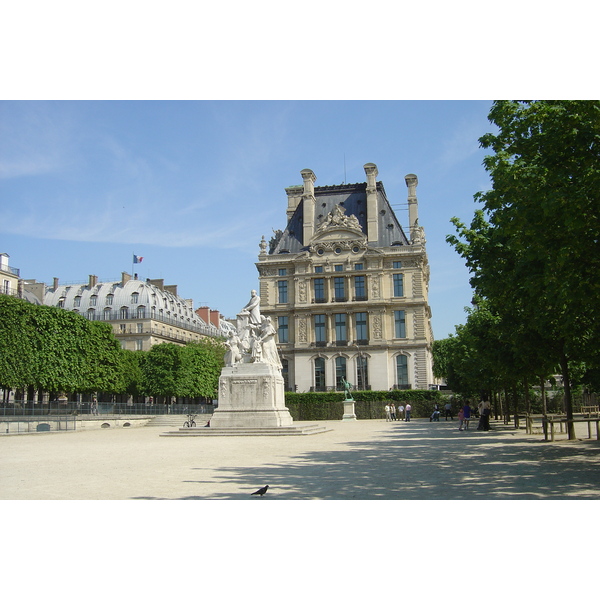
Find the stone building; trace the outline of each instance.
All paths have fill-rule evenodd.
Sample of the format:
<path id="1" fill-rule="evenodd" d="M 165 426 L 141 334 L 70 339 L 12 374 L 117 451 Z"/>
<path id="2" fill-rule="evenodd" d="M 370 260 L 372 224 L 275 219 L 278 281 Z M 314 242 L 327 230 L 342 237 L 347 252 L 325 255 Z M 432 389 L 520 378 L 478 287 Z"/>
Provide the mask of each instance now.
<path id="1" fill-rule="evenodd" d="M 269 315 L 276 324 L 287 389 L 301 392 L 339 389 L 342 377 L 359 389 L 387 390 L 394 389 L 426 389 L 433 383 L 431 311 L 428 302 L 429 269 L 423 228 L 418 224 L 417 177 L 411 174 L 405 177 L 408 189 L 409 235 L 405 234 L 388 200 L 382 183 L 376 180 L 378 173 L 376 165 L 369 163 L 364 166 L 367 181 L 362 183 L 315 187 L 316 175 L 309 169 L 302 170 L 303 185 L 287 187 L 287 225 L 268 242 L 262 236 L 258 266 L 260 286 L 261 311 Z"/>
<path id="2" fill-rule="evenodd" d="M 142 281 L 123 271 L 121 281 L 100 282 L 97 276 L 90 275 L 87 283 L 61 284 L 56 277 L 52 286 L 33 280 L 24 280 L 25 292 L 34 297 L 41 304 L 54 306 L 78 313 L 89 319 L 109 322 L 122 348 L 130 350 L 148 350 L 155 344 L 167 342 L 181 345 L 207 337 L 226 336 L 232 326 L 222 318 L 218 311 L 203 307 L 194 310 L 193 300 L 178 297 L 176 285 L 165 285 L 163 279 L 149 279 Z"/>

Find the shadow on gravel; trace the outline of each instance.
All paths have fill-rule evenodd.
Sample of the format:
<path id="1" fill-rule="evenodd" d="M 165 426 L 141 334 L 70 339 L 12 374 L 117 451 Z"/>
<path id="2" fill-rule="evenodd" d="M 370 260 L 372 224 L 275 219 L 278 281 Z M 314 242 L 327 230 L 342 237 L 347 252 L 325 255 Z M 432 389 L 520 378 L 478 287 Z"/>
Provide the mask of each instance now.
<path id="1" fill-rule="evenodd" d="M 316 499 L 353 499 L 362 500 L 385 499 L 427 500 L 452 499 L 458 500 L 511 499 L 600 499 L 600 446 L 598 442 L 575 443 L 570 442 L 547 444 L 536 438 L 524 438 L 501 426 L 490 433 L 475 431 L 459 432 L 453 423 L 395 423 L 375 441 L 340 444 L 340 451 L 307 452 L 293 457 L 284 464 L 268 464 L 258 468 L 222 468 L 217 476 L 229 489 L 233 481 L 239 488 L 239 493 L 225 493 L 202 496 L 202 469 L 191 468 L 200 475 L 198 495 L 180 499 L 245 499 L 254 501 Z M 250 496 L 251 492 L 268 483 L 270 491 L 263 497 Z"/>

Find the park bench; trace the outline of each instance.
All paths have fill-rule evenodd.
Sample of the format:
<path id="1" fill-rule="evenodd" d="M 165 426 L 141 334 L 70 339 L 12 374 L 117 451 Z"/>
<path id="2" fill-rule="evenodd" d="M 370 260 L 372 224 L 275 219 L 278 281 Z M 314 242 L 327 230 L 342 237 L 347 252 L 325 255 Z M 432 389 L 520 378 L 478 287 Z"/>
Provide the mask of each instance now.
<path id="1" fill-rule="evenodd" d="M 580 411 L 583 416 L 593 417 L 591 416 L 594 415 L 597 417 L 600 417 L 600 407 L 598 406 L 582 406 Z"/>
<path id="2" fill-rule="evenodd" d="M 550 433 L 551 441 L 555 441 L 555 425 L 559 424 L 561 434 L 563 431 L 563 424 L 568 424 L 569 422 L 578 423 L 587 423 L 588 427 L 588 439 L 592 439 L 592 431 L 591 424 L 595 422 L 596 436 L 596 440 L 600 440 L 600 417 L 577 417 L 570 420 L 563 416 L 546 416 L 546 423 L 550 425 Z M 546 441 L 547 439 L 547 431 L 546 433 Z"/>

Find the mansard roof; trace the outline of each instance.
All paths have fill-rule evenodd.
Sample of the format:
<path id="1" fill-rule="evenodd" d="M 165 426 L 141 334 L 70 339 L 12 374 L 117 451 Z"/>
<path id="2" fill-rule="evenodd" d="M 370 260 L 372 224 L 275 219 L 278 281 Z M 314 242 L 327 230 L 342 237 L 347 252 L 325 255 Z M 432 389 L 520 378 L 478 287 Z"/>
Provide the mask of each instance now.
<path id="1" fill-rule="evenodd" d="M 363 234 L 367 235 L 367 182 L 315 187 L 314 194 L 316 202 L 315 209 L 314 232 L 325 222 L 330 213 L 339 205 L 343 208 L 346 217 L 355 216 L 358 221 Z M 377 182 L 376 187 L 377 192 L 378 238 L 377 242 L 369 243 L 369 247 L 376 247 L 380 248 L 395 245 L 410 245 L 408 240 L 387 198 L 384 187 L 382 182 Z M 268 254 L 298 253 L 308 249 L 302 244 L 304 215 L 303 202 L 300 202 L 283 232 L 277 232 Z"/>

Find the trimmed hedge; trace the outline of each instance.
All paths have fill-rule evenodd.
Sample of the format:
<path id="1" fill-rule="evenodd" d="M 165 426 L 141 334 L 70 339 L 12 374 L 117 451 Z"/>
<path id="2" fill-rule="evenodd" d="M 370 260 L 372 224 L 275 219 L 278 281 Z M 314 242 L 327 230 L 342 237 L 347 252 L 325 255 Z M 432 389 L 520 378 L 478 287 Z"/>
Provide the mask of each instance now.
<path id="1" fill-rule="evenodd" d="M 395 390 L 391 391 L 352 391 L 353 400 L 356 400 L 355 413 L 358 419 L 385 419 L 384 405 L 391 401 L 397 405 L 401 403 L 405 405 L 408 401 L 412 406 L 412 417 L 430 417 L 435 402 L 441 406 L 448 400 L 437 390 Z M 300 421 L 325 420 L 341 420 L 343 415 L 343 408 L 344 392 L 315 392 L 305 393 L 285 392 L 285 403 L 293 419 Z"/>

